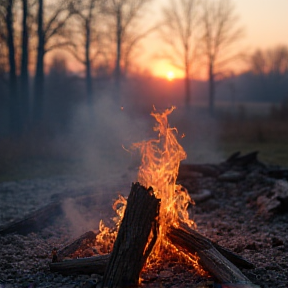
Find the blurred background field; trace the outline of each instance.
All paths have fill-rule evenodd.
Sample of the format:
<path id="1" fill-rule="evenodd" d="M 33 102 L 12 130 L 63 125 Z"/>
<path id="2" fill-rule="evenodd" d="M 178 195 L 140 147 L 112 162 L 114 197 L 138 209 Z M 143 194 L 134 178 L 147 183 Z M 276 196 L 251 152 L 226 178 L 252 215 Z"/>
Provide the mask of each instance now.
<path id="1" fill-rule="evenodd" d="M 134 111 L 132 116 L 124 121 L 124 125 L 119 127 L 119 119 L 113 119 L 111 127 L 102 121 L 103 129 L 107 132 L 104 136 L 98 135 L 97 129 L 91 126 L 86 133 L 90 135 L 81 141 L 85 148 L 89 150 L 91 163 L 87 164 L 87 158 L 83 155 L 82 146 L 68 133 L 60 137 L 46 132 L 41 134 L 36 131 L 16 142 L 8 139 L 0 141 L 1 154 L 0 159 L 0 181 L 5 181 L 66 175 L 74 175 L 95 178 L 99 177 L 99 170 L 94 168 L 100 165 L 101 169 L 106 166 L 106 177 L 109 178 L 109 172 L 117 161 L 118 168 L 125 174 L 125 169 L 140 164 L 139 160 L 121 147 L 123 143 L 127 149 L 135 142 L 158 136 L 153 131 L 154 119 L 148 114 L 142 115 L 137 119 Z M 168 118 L 171 127 L 176 127 L 178 131 L 178 140 L 187 153 L 187 162 L 194 163 L 219 163 L 238 150 L 245 154 L 254 151 L 259 151 L 259 159 L 264 163 L 288 167 L 288 111 L 285 105 L 276 106 L 268 103 L 244 103 L 238 104 L 232 109 L 229 103 L 221 102 L 216 105 L 214 118 L 208 115 L 204 105 L 199 105 L 188 110 L 184 108 L 177 108 Z M 120 136 L 115 143 L 115 148 L 118 152 L 119 159 L 115 159 L 115 154 L 111 152 L 111 147 L 107 145 L 99 145 L 98 137 L 107 137 L 104 142 L 109 141 L 117 129 L 122 133 L 122 129 L 127 131 L 128 139 Z M 133 133 L 140 128 L 144 130 L 137 132 L 137 138 Z M 92 156 L 96 150 L 99 155 Z M 180 137 L 185 134 L 184 139 Z M 91 139 L 92 135 L 95 139 Z"/>

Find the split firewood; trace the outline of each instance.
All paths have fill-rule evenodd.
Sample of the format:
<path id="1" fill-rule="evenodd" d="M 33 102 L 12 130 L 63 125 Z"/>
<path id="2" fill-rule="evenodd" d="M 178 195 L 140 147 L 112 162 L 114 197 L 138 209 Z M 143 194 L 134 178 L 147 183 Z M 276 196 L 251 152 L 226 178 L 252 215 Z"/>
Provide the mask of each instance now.
<path id="1" fill-rule="evenodd" d="M 157 239 L 157 219 L 159 211 L 160 200 L 155 197 L 152 188 L 147 189 L 138 183 L 132 185 L 131 191 L 129 195 L 123 219 L 116 239 L 114 245 L 103 279 L 102 287 L 107 287 L 111 288 L 116 287 L 123 287 L 136 286 L 139 281 L 139 275 Z M 153 233 L 152 239 L 149 244 L 148 238 Z"/>
<path id="2" fill-rule="evenodd" d="M 212 242 L 184 224 L 181 224 L 179 228 L 174 227 L 170 225 L 167 236 L 170 240 L 177 248 L 193 254 L 197 253 L 199 257 L 199 264 L 207 271 L 218 281 L 221 283 L 241 284 L 241 288 L 255 287 L 245 275 L 233 264 L 225 257 L 214 246 Z"/>

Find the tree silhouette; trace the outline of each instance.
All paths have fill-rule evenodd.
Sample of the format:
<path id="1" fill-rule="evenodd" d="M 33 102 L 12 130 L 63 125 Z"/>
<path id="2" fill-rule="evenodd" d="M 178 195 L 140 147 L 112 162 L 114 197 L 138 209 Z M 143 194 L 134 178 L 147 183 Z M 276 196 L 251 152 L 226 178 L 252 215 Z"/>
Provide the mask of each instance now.
<path id="1" fill-rule="evenodd" d="M 104 9 L 104 13 L 109 16 L 112 21 L 109 23 L 111 28 L 108 29 L 113 32 L 112 41 L 115 45 L 116 54 L 115 58 L 114 75 L 114 96 L 116 101 L 119 102 L 120 100 L 121 79 L 123 75 L 123 71 L 125 67 L 129 62 L 129 57 L 135 47 L 139 42 L 143 38 L 148 34 L 156 28 L 152 27 L 144 30 L 140 28 L 136 25 L 137 22 L 141 17 L 140 13 L 148 2 L 150 2 L 153 0 L 107 0 Z"/>
<path id="2" fill-rule="evenodd" d="M 10 105 L 9 103 L 10 111 L 10 130 L 13 136 L 18 135 L 20 131 L 19 130 L 19 101 L 18 97 L 17 84 L 16 64 L 15 53 L 14 33 L 13 20 L 14 22 L 13 15 L 13 6 L 15 2 L 13 0 L 9 0 L 5 2 L 6 6 L 6 19 L 7 39 L 6 37 L 8 50 L 9 60 L 9 93 Z"/>
<path id="3" fill-rule="evenodd" d="M 211 115 L 214 115 L 215 95 L 215 84 L 219 76 L 224 73 L 225 66 L 239 55 L 239 52 L 233 46 L 243 35 L 243 29 L 238 26 L 238 19 L 235 15 L 235 9 L 230 0 L 217 0 L 213 1 L 207 0 L 203 0 L 202 4 L 203 10 L 202 22 L 203 34 L 201 41 L 202 45 L 202 51 L 207 64 L 209 87 L 209 110 Z"/>
<path id="4" fill-rule="evenodd" d="M 45 11 L 45 22 L 44 19 L 44 0 L 38 0 L 37 26 L 38 24 L 37 33 L 38 44 L 37 47 L 37 56 L 36 71 L 34 81 L 34 92 L 33 115 L 34 124 L 41 122 L 43 116 L 44 84 L 44 57 L 46 53 L 56 48 L 63 47 L 71 43 L 65 39 L 65 26 L 69 18 L 73 15 L 74 12 L 71 8 L 71 1 L 64 0 L 58 1 L 54 3 L 49 7 Z"/>
<path id="5" fill-rule="evenodd" d="M 161 26 L 160 33 L 161 37 L 171 50 L 172 51 L 164 52 L 162 56 L 170 60 L 172 65 L 184 71 L 185 75 L 185 105 L 189 107 L 191 95 L 190 82 L 193 63 L 196 61 L 197 47 L 197 28 L 200 28 L 197 24 L 199 20 L 199 0 L 182 0 L 178 1 L 174 0 L 170 0 L 167 6 L 163 10 L 163 25 Z"/>
<path id="6" fill-rule="evenodd" d="M 20 77 L 21 85 L 21 102 L 20 100 L 21 106 L 21 130 L 28 128 L 29 116 L 30 112 L 29 111 L 29 73 L 28 69 L 29 57 L 29 43 L 28 39 L 29 35 L 28 22 L 28 0 L 22 0 L 22 26 L 21 53 L 22 51 L 21 58 L 21 73 Z"/>
<path id="7" fill-rule="evenodd" d="M 101 16 L 100 14 L 102 6 L 103 0 L 87 0 L 75 3 L 73 7 L 75 16 L 75 25 L 77 28 L 72 30 L 73 39 L 70 44 L 67 48 L 78 61 L 85 66 L 86 92 L 87 104 L 91 106 L 93 98 L 92 73 L 92 66 L 98 56 L 100 59 L 100 55 L 105 53 L 101 50 L 102 48 L 102 37 L 100 29 L 101 29 Z"/>

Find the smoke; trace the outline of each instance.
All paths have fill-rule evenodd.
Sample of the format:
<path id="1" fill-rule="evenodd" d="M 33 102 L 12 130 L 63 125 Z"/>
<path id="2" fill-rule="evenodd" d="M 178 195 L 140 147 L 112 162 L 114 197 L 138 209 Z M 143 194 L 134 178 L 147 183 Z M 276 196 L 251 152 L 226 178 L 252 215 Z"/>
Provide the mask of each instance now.
<path id="1" fill-rule="evenodd" d="M 129 115 L 128 111 L 118 106 L 108 97 L 102 97 L 92 106 L 88 108 L 86 104 L 78 107 L 73 119 L 70 134 L 70 140 L 74 148 L 75 156 L 80 160 L 82 173 L 92 178 L 101 184 L 108 183 L 114 185 L 123 183 L 123 181 L 130 183 L 136 180 L 135 175 L 136 165 L 139 165 L 139 159 L 128 151 L 130 146 L 134 143 L 145 139 L 148 126 L 145 120 L 141 119 L 135 119 L 135 117 Z"/>
<path id="2" fill-rule="evenodd" d="M 157 137 L 157 133 L 153 132 L 153 127 L 155 124 L 155 119 L 148 114 L 144 117 L 139 113 L 135 113 L 137 106 L 132 113 L 118 106 L 108 97 L 102 97 L 92 106 L 88 108 L 86 104 L 78 107 L 74 115 L 70 131 L 69 142 L 74 152 L 74 157 L 78 159 L 80 173 L 91 180 L 95 182 L 95 193 L 98 204 L 104 203 L 106 200 L 107 209 L 112 211 L 112 200 L 116 198 L 117 193 L 128 195 L 131 183 L 136 181 L 137 177 L 138 168 L 140 164 L 140 155 L 133 154 L 128 151 L 130 146 L 134 143 Z M 187 154 L 187 163 L 201 163 L 205 162 L 212 163 L 222 159 L 222 155 L 217 151 L 218 130 L 217 123 L 203 112 L 199 113 L 195 109 L 188 110 L 183 108 L 178 108 L 167 118 L 171 127 L 176 127 L 179 134 L 178 140 L 183 147 Z M 78 235 L 92 229 L 98 229 L 99 222 L 102 217 L 88 217 L 87 207 L 81 208 L 76 200 L 68 199 L 63 206 L 67 218 L 71 224 L 71 228 L 74 234 Z M 86 208 L 86 214 L 80 210 Z M 182 132 L 186 136 L 181 138 Z M 88 209 L 97 209 L 95 206 Z"/>
<path id="3" fill-rule="evenodd" d="M 170 126 L 177 128 L 179 135 L 179 139 L 183 135 L 183 139 L 178 140 L 183 147 L 187 154 L 187 158 L 184 162 L 193 163 L 216 163 L 224 159 L 223 158 L 222 152 L 219 151 L 219 124 L 216 119 L 209 116 L 208 112 L 204 111 L 198 107 L 187 109 L 183 108 L 177 109 L 171 114 Z"/>
<path id="4" fill-rule="evenodd" d="M 62 208 L 65 214 L 65 216 L 68 221 L 70 225 L 70 230 L 74 237 L 77 237 L 82 234 L 88 231 L 95 230 L 98 228 L 99 224 L 100 218 L 94 217 L 87 217 L 83 216 L 88 213 L 83 214 L 80 208 L 81 207 L 77 201 L 71 198 L 67 198 L 62 205 Z"/>

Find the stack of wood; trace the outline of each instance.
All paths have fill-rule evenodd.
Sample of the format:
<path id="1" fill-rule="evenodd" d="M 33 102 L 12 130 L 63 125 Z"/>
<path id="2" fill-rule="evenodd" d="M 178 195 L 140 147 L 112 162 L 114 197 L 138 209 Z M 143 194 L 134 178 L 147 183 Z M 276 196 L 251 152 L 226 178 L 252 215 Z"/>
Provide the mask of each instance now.
<path id="1" fill-rule="evenodd" d="M 160 200 L 155 197 L 152 188 L 147 189 L 138 183 L 132 185 L 130 194 L 128 198 L 126 210 L 111 254 L 54 263 L 49 264 L 51 271 L 58 272 L 65 274 L 78 273 L 94 273 L 103 275 L 102 287 L 134 287 L 138 284 L 141 271 L 157 239 L 159 206 L 161 205 Z M 169 226 L 167 236 L 171 243 L 180 250 L 186 253 L 197 254 L 200 258 L 199 263 L 204 269 L 209 272 L 214 279 L 220 283 L 225 283 L 226 287 L 236 284 L 243 288 L 255 287 L 243 273 L 236 267 L 253 268 L 253 264 L 230 251 L 216 244 L 183 223 L 180 223 L 179 227 Z M 153 237 L 149 237 L 152 233 Z"/>

